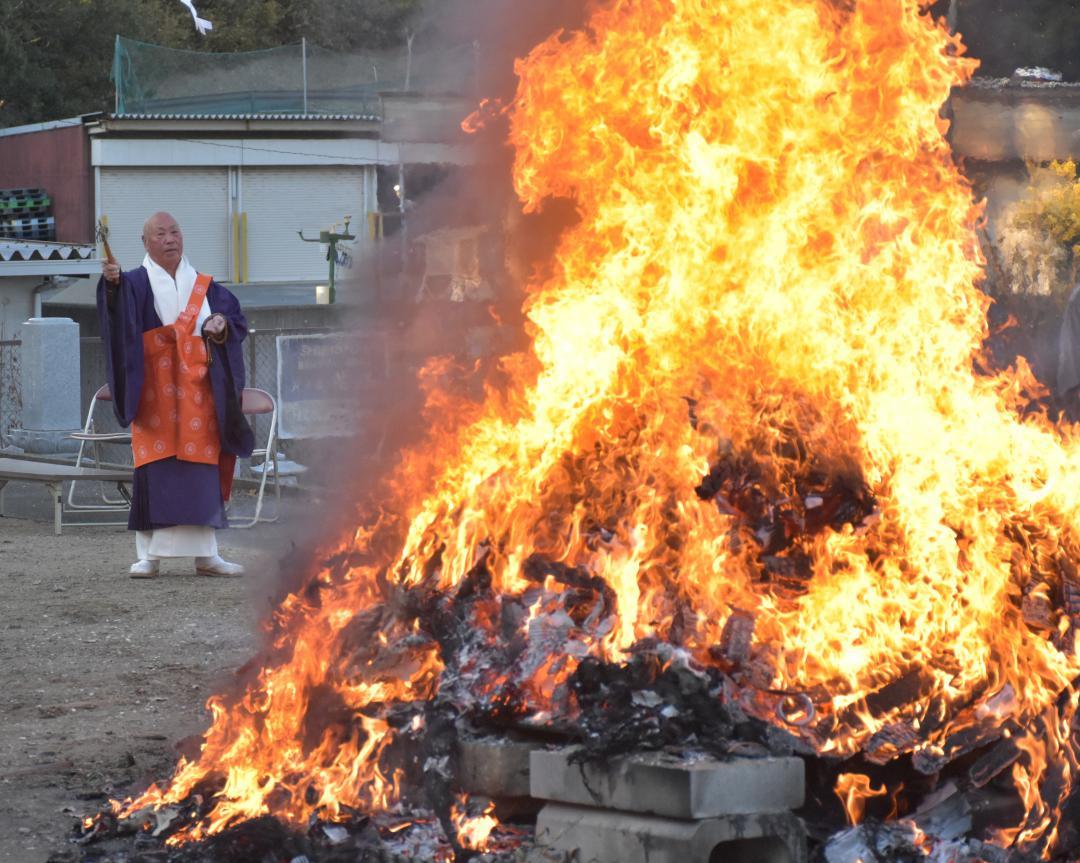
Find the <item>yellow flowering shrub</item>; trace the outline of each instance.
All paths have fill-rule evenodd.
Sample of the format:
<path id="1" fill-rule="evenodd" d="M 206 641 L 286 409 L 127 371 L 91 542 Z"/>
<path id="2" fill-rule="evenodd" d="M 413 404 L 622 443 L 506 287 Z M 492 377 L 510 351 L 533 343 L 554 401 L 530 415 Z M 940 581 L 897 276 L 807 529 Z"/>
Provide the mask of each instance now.
<path id="1" fill-rule="evenodd" d="M 1014 294 L 1049 296 L 1064 302 L 1073 287 L 1077 263 L 1080 259 L 1080 182 L 1075 161 L 1053 162 L 1047 166 L 1029 165 L 1030 183 L 1025 195 L 1005 209 L 998 225 L 998 245 L 1010 292 Z"/>

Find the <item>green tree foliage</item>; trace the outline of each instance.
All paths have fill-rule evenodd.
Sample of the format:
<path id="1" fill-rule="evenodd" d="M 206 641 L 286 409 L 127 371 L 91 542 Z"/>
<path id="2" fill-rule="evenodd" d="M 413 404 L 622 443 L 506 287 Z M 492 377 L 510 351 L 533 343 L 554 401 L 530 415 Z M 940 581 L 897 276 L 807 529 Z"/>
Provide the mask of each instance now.
<path id="1" fill-rule="evenodd" d="M 410 17 L 416 12 L 420 4 L 415 0 L 366 0 L 350 3 L 339 0 L 293 0 L 283 18 L 283 24 L 290 32 L 304 34 L 307 38 L 324 47 L 341 50 L 358 46 L 371 47 L 383 47 L 401 42 Z M 246 0 L 228 0 L 235 3 L 244 3 Z"/>
<path id="2" fill-rule="evenodd" d="M 171 47 L 224 52 L 251 50 L 295 43 L 305 36 L 311 43 L 335 50 L 384 47 L 398 43 L 424 0 L 194 0 L 201 16 L 212 21 L 215 29 L 204 37 L 196 33 L 188 9 L 177 0 L 0 0 L 0 127 L 59 118 L 112 108 L 112 87 L 109 77 L 115 34 Z M 1080 0 L 957 0 L 958 27 L 973 55 L 983 60 L 981 74 L 1007 76 L 1018 66 L 1045 65 L 1063 72 L 1068 80 L 1080 80 Z M 565 0 L 522 1 L 522 16 L 536 6 L 545 8 Z M 951 0 L 938 0 L 929 5 L 934 15 L 946 15 Z M 474 28 L 474 15 L 454 15 Z M 444 5 L 444 0 L 431 0 L 433 10 Z"/>
<path id="3" fill-rule="evenodd" d="M 189 10 L 177 0 L 0 0 L 0 127 L 63 118 L 112 108 L 113 92 L 110 76 L 115 35 L 178 48 L 226 52 L 252 50 L 297 43 L 305 36 L 311 43 L 338 50 L 386 46 L 401 42 L 410 17 L 416 12 L 423 0 L 194 0 L 200 16 L 213 22 L 214 29 L 204 37 L 195 31 Z"/>
<path id="4" fill-rule="evenodd" d="M 161 4 L 147 0 L 7 0 L 0 4 L 0 101 L 0 126 L 71 116 L 104 108 L 109 102 L 108 74 L 115 34 L 121 32 L 146 33 L 154 25 Z"/>

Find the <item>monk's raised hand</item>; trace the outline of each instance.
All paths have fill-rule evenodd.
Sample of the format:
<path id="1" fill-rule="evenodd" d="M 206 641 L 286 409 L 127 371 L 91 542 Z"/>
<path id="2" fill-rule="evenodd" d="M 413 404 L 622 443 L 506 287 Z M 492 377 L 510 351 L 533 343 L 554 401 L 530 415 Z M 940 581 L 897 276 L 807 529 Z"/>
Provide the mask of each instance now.
<path id="1" fill-rule="evenodd" d="M 120 277 L 121 271 L 120 267 L 117 263 L 107 262 L 103 265 L 102 275 L 106 281 L 114 285 L 118 285 L 120 281 Z"/>
<path id="2" fill-rule="evenodd" d="M 227 328 L 227 323 L 224 317 L 219 314 L 214 314 L 207 318 L 202 327 L 203 334 L 207 337 L 216 342 L 221 342 L 225 340 Z"/>

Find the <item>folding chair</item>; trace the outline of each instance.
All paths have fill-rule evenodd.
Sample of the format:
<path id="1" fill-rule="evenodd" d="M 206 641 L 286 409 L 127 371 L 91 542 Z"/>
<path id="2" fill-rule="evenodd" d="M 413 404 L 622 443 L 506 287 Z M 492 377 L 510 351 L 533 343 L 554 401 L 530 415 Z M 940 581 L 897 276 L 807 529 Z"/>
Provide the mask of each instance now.
<path id="1" fill-rule="evenodd" d="M 76 468 L 85 467 L 84 461 L 92 461 L 95 467 L 100 469 L 102 465 L 101 444 L 131 446 L 131 433 L 126 431 L 112 432 L 97 432 L 94 419 L 95 411 L 99 402 L 113 402 L 109 384 L 100 387 L 91 400 L 83 430 L 68 436 L 81 442 L 75 463 Z M 118 487 L 121 493 L 119 497 L 109 495 L 105 483 L 99 483 L 99 503 L 83 504 L 75 502 L 76 483 L 84 480 L 72 480 L 69 485 L 67 509 L 88 512 L 116 512 L 125 511 L 130 508 L 130 496 L 124 494 L 124 487 Z M 93 459 L 87 458 L 86 453 L 88 443 L 93 446 Z"/>
<path id="2" fill-rule="evenodd" d="M 260 521 L 268 523 L 275 522 L 280 518 L 280 477 L 277 456 L 277 405 L 271 394 L 264 390 L 256 388 L 245 388 L 242 393 L 241 410 L 244 415 L 270 415 L 270 426 L 265 447 L 252 450 L 252 469 L 260 469 L 261 477 L 257 494 L 254 514 L 251 519 L 240 523 L 230 523 L 230 527 L 241 528 L 250 528 Z M 275 504 L 273 517 L 265 517 L 261 515 L 268 476 L 272 471 L 274 480 Z M 260 465 L 253 464 L 256 458 L 263 459 Z"/>

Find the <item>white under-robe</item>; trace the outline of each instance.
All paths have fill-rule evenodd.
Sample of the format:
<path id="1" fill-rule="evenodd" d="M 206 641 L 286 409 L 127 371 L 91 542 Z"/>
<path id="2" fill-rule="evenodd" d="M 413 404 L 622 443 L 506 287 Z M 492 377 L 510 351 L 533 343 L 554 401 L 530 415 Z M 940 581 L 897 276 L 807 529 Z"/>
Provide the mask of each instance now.
<path id="1" fill-rule="evenodd" d="M 208 526 L 179 525 L 147 531 L 135 531 L 136 549 L 139 560 L 155 560 L 174 557 L 214 557 L 218 552 L 215 528 Z"/>

